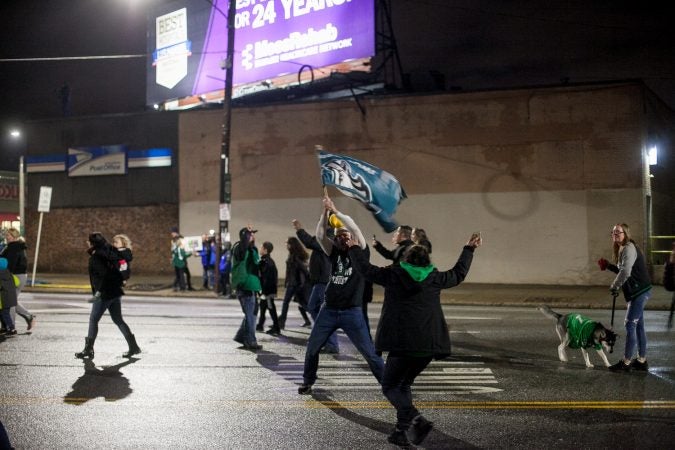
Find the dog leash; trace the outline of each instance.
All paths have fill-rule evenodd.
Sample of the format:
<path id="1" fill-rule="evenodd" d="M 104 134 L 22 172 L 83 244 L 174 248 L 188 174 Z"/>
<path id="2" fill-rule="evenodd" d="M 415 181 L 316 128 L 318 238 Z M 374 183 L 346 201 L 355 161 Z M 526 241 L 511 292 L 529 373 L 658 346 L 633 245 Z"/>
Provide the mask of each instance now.
<path id="1" fill-rule="evenodd" d="M 618 292 L 613 292 L 612 295 L 613 300 L 612 303 L 611 323 L 610 327 L 613 329 L 614 322 L 615 308 L 616 300 L 618 296 Z"/>

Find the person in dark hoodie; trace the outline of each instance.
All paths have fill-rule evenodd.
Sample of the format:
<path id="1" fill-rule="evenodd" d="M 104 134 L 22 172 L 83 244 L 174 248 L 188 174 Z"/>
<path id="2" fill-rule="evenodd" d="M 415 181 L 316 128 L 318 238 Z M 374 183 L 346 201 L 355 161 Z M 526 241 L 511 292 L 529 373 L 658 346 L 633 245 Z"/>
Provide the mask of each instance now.
<path id="1" fill-rule="evenodd" d="M 6 258 L 8 262 L 8 270 L 19 279 L 20 283 L 16 290 L 17 300 L 17 305 L 11 310 L 13 323 L 17 313 L 21 317 L 27 322 L 27 330 L 30 331 L 35 325 L 36 320 L 35 315 L 29 311 L 18 301 L 21 292 L 27 281 L 27 269 L 28 265 L 26 252 L 27 246 L 18 229 L 14 228 L 9 228 L 6 233 L 7 246 L 0 252 L 0 256 Z"/>
<path id="2" fill-rule="evenodd" d="M 85 348 L 74 355 L 79 359 L 94 358 L 94 345 L 98 332 L 98 323 L 106 310 L 110 313 L 111 318 L 118 327 L 127 341 L 129 348 L 128 352 L 123 353 L 123 357 L 128 358 L 141 352 L 133 334 L 123 318 L 121 307 L 121 298 L 124 293 L 122 288 L 123 280 L 119 270 L 111 265 L 110 261 L 117 252 L 106 240 L 100 232 L 92 232 L 88 238 L 88 250 L 89 258 L 88 269 L 92 294 L 100 291 L 100 300 L 94 302 L 90 313 L 88 334 L 85 340 Z"/>
<path id="3" fill-rule="evenodd" d="M 349 255 L 356 270 L 365 278 L 384 287 L 384 299 L 375 339 L 375 346 L 378 351 L 388 353 L 381 384 L 383 393 L 397 411 L 396 428 L 388 438 L 389 442 L 400 446 L 419 445 L 432 429 L 433 423 L 422 416 L 412 403 L 411 384 L 433 359 L 441 359 L 450 355 L 451 349 L 448 327 L 440 303 L 440 290 L 457 286 L 465 279 L 471 265 L 475 248 L 482 244 L 480 235 L 474 234 L 465 245 L 455 266 L 448 271 L 438 271 L 431 262 L 427 248 L 421 245 L 413 245 L 403 254 L 399 264 L 381 268 L 370 264 L 367 256 L 354 240 L 350 241 Z"/>

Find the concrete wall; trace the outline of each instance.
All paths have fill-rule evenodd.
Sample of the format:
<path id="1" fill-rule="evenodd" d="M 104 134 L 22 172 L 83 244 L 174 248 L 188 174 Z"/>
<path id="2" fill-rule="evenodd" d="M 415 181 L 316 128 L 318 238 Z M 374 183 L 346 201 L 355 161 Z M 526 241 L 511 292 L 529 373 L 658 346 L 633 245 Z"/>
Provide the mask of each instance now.
<path id="1" fill-rule="evenodd" d="M 321 186 L 314 145 L 365 160 L 395 174 L 410 197 L 401 204 L 397 217 L 399 222 L 426 229 L 434 246 L 433 260 L 441 268 L 452 266 L 463 243 L 474 230 L 481 230 L 484 239 L 467 282 L 574 284 L 606 284 L 610 278 L 596 269 L 595 260 L 610 253 L 609 231 L 616 222 L 628 222 L 639 242 L 645 241 L 645 216 L 642 155 L 646 133 L 642 86 L 636 82 L 623 85 L 552 88 L 414 97 L 375 97 L 364 101 L 365 115 L 350 101 L 234 109 L 232 127 L 231 164 L 233 195 L 231 231 L 235 240 L 239 229 L 250 222 L 259 230 L 258 241 L 269 240 L 279 248 L 274 255 L 279 263 L 286 258 L 283 242 L 293 231 L 289 222 L 296 217 L 312 230 L 321 211 Z M 185 112 L 180 119 L 180 221 L 182 234 L 199 234 L 217 226 L 218 161 L 222 115 L 221 111 Z M 375 233 L 383 243 L 389 240 L 370 215 L 358 203 L 330 190 L 340 208 L 355 218 L 368 238 Z M 384 262 L 378 255 L 372 259 L 378 264 Z M 193 260 L 193 270 L 199 270 L 199 263 Z"/>

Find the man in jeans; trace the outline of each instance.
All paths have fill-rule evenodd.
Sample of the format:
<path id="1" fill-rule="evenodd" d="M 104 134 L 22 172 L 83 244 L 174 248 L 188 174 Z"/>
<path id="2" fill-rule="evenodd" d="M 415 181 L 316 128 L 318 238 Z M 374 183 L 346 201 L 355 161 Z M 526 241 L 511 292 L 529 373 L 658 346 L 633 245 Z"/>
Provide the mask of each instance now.
<path id="1" fill-rule="evenodd" d="M 239 235 L 240 240 L 235 245 L 232 250 L 232 259 L 231 284 L 236 290 L 237 297 L 240 303 L 244 316 L 242 323 L 234 338 L 238 342 L 247 350 L 259 350 L 263 347 L 258 344 L 255 336 L 256 326 L 256 295 L 261 289 L 258 266 L 259 262 L 259 255 L 255 243 L 255 230 L 250 226 L 240 230 Z"/>
<path id="2" fill-rule="evenodd" d="M 331 275 L 325 293 L 325 302 L 315 321 L 307 344 L 303 375 L 303 384 L 298 387 L 298 394 L 310 394 L 317 377 L 320 349 L 337 329 L 342 329 L 367 362 L 375 377 L 380 383 L 384 369 L 384 362 L 376 352 L 363 315 L 362 308 L 365 279 L 353 269 L 349 255 L 347 243 L 354 236 L 361 248 L 368 252 L 365 240 L 360 230 L 350 217 L 337 211 L 331 199 L 325 195 L 323 201 L 325 210 L 317 224 L 316 237 L 321 247 L 331 260 Z M 335 237 L 332 241 L 326 235 L 326 216 L 330 213 L 334 213 L 344 226 L 335 230 Z"/>

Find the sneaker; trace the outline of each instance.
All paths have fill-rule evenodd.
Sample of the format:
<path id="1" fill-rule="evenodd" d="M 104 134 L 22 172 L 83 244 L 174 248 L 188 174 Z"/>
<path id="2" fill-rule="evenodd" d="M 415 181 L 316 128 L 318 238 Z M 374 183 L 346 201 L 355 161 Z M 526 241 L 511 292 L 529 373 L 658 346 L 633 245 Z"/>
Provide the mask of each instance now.
<path id="1" fill-rule="evenodd" d="M 251 344 L 244 344 L 244 348 L 248 350 L 254 350 L 252 351 L 260 350 L 263 348 L 262 345 L 255 343 Z"/>
<path id="2" fill-rule="evenodd" d="M 407 433 L 403 430 L 396 429 L 388 436 L 387 440 L 391 443 L 400 447 L 410 447 L 411 443 L 406 434 Z"/>
<path id="3" fill-rule="evenodd" d="M 262 325 L 257 325 L 256 327 L 256 331 L 262 331 L 260 332 L 264 331 L 264 329 Z"/>
<path id="4" fill-rule="evenodd" d="M 36 316 L 34 315 L 32 315 L 30 319 L 27 322 L 27 330 L 30 331 L 35 325 L 36 320 Z"/>
<path id="5" fill-rule="evenodd" d="M 307 321 L 305 322 L 300 326 L 306 328 L 311 328 L 312 325 L 311 322 Z"/>
<path id="6" fill-rule="evenodd" d="M 609 366 L 609 370 L 613 372 L 626 372 L 630 370 L 631 366 L 631 365 L 627 364 L 622 360 L 619 361 L 613 365 Z"/>
<path id="7" fill-rule="evenodd" d="M 4 332 L 4 336 L 7 337 L 13 336 L 17 335 L 17 330 L 15 329 L 10 329 L 12 330 L 7 330 Z"/>
<path id="8" fill-rule="evenodd" d="M 272 327 L 266 331 L 266 335 L 267 334 L 275 336 L 281 335 L 281 332 L 279 328 Z"/>
<path id="9" fill-rule="evenodd" d="M 320 351 L 320 353 L 325 354 L 339 354 L 339 349 L 337 349 L 333 347 L 324 346 Z"/>
<path id="10" fill-rule="evenodd" d="M 634 370 L 643 371 L 648 371 L 649 368 L 647 360 L 643 361 L 645 362 L 640 362 L 637 358 L 631 362 L 630 367 L 634 369 Z"/>
<path id="11" fill-rule="evenodd" d="M 411 429 L 409 430 L 410 434 L 410 440 L 413 444 L 417 445 L 423 442 L 433 427 L 434 423 L 419 415 L 413 421 Z"/>
<path id="12" fill-rule="evenodd" d="M 312 385 L 308 384 L 303 384 L 298 387 L 298 394 L 303 395 L 309 395 L 312 391 Z"/>

